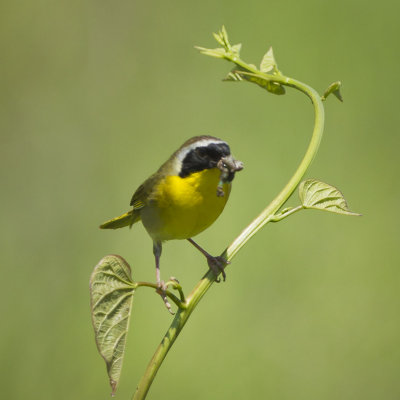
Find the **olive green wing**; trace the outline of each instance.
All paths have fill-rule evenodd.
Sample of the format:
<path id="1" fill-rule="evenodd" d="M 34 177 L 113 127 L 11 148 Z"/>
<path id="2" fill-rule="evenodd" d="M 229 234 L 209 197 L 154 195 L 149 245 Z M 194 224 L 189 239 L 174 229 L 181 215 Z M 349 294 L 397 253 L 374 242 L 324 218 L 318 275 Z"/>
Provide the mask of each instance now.
<path id="1" fill-rule="evenodd" d="M 133 208 L 133 210 L 139 210 L 145 206 L 148 195 L 147 191 L 146 190 L 145 182 L 144 184 L 140 185 L 133 195 L 130 204 Z"/>
<path id="2" fill-rule="evenodd" d="M 128 226 L 130 227 L 141 219 L 140 214 L 141 209 L 146 206 L 148 199 L 150 195 L 155 182 L 157 178 L 156 178 L 155 174 L 149 178 L 141 185 L 137 189 L 132 197 L 130 204 L 133 208 L 133 209 L 100 225 L 100 229 L 116 229 Z"/>
<path id="3" fill-rule="evenodd" d="M 148 178 L 142 185 L 140 185 L 133 195 L 130 204 L 133 208 L 133 210 L 140 210 L 148 204 L 149 199 L 151 199 L 154 188 L 157 186 L 157 182 L 159 181 L 162 174 L 158 173 L 155 173 Z"/>

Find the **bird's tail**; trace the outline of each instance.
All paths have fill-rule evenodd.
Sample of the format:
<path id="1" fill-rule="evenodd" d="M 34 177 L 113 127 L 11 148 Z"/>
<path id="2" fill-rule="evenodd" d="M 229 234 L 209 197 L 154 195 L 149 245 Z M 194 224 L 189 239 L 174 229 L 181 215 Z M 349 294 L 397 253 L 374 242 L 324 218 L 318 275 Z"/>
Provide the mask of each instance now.
<path id="1" fill-rule="evenodd" d="M 133 210 L 131 210 L 124 214 L 107 221 L 100 225 L 100 229 L 115 229 L 122 228 L 128 226 L 132 226 L 132 225 L 140 220 L 140 215 L 137 211 Z"/>

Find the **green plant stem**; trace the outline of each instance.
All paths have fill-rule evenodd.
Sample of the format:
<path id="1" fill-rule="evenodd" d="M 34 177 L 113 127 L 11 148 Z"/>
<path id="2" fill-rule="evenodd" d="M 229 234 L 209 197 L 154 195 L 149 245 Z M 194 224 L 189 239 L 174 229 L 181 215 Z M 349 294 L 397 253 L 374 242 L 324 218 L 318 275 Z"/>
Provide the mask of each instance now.
<path id="1" fill-rule="evenodd" d="M 185 308 L 186 304 L 184 296 L 181 288 L 180 287 L 175 287 L 172 285 L 174 289 L 178 290 L 180 294 L 181 300 L 178 299 L 173 293 L 168 290 L 165 290 L 165 295 L 171 299 L 179 308 Z M 155 289 L 156 291 L 160 289 L 158 285 L 156 283 L 146 282 L 135 282 L 135 288 L 140 287 L 149 287 Z"/>
<path id="2" fill-rule="evenodd" d="M 299 211 L 304 209 L 304 205 L 300 205 L 294 208 L 291 208 L 284 212 L 282 212 L 276 215 L 274 215 L 270 218 L 270 222 L 278 222 Z"/>
<path id="3" fill-rule="evenodd" d="M 253 236 L 267 223 L 273 221 L 275 214 L 285 203 L 299 184 L 307 169 L 310 165 L 318 149 L 322 137 L 324 122 L 324 109 L 320 96 L 313 88 L 299 81 L 280 75 L 272 75 L 264 74 L 237 58 L 233 58 L 229 60 L 247 71 L 238 71 L 241 75 L 253 74 L 260 78 L 282 84 L 296 89 L 307 95 L 311 100 L 314 107 L 315 114 L 314 127 L 310 143 L 306 152 L 302 160 L 294 174 L 283 189 L 273 201 L 248 225 L 222 254 L 229 262 L 247 242 Z M 186 299 L 184 308 L 179 308 L 170 327 L 155 352 L 141 380 L 133 397 L 134 400 L 143 400 L 146 396 L 156 374 L 169 350 L 172 346 L 193 311 L 198 303 L 214 282 L 216 278 L 212 271 L 208 271 L 195 287 Z"/>

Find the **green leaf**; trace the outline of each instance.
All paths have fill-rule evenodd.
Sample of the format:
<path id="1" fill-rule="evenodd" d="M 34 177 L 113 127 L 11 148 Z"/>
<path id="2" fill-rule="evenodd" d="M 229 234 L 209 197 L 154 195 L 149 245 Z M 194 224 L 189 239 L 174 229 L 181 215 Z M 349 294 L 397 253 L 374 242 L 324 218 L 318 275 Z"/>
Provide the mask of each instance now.
<path id="1" fill-rule="evenodd" d="M 325 91 L 322 97 L 323 102 L 330 94 L 334 94 L 341 102 L 343 102 L 343 98 L 340 91 L 342 84 L 340 81 L 336 81 L 338 82 L 333 82 Z"/>
<path id="2" fill-rule="evenodd" d="M 277 71 L 277 64 L 275 59 L 274 56 L 272 47 L 270 47 L 266 54 L 264 56 L 261 62 L 260 67 L 260 71 L 266 73 L 268 73 L 272 71 Z"/>
<path id="3" fill-rule="evenodd" d="M 242 44 L 240 42 L 239 44 L 233 45 L 231 48 L 232 53 L 238 57 L 239 57 Z"/>
<path id="4" fill-rule="evenodd" d="M 224 47 L 224 49 L 229 50 L 231 49 L 231 45 L 230 45 L 227 32 L 224 26 L 222 26 L 221 30 L 217 33 L 213 33 L 213 35 L 215 39 L 218 43 Z"/>
<path id="5" fill-rule="evenodd" d="M 223 25 L 220 32 L 220 35 L 223 41 L 228 48 L 230 47 L 228 36 L 225 26 Z"/>
<path id="6" fill-rule="evenodd" d="M 90 279 L 90 288 L 92 321 L 95 333 L 95 337 L 99 353 L 105 360 L 113 396 L 119 381 L 125 348 L 133 296 L 136 286 L 131 277 L 131 273 L 129 265 L 122 257 L 114 255 L 108 255 L 101 259 L 94 269 Z"/>
<path id="7" fill-rule="evenodd" d="M 239 75 L 241 74 L 235 73 L 236 69 L 233 70 L 227 74 L 227 76 L 222 80 L 225 81 L 232 81 L 236 82 L 241 81 L 244 79 Z"/>
<path id="8" fill-rule="evenodd" d="M 284 87 L 280 84 L 264 78 L 257 75 L 256 74 L 241 70 L 237 68 L 236 69 L 231 72 L 233 72 L 238 75 L 247 80 L 256 84 L 270 92 L 277 95 L 282 95 L 286 93 Z"/>
<path id="9" fill-rule="evenodd" d="M 213 33 L 213 35 L 215 39 L 220 45 L 225 46 L 225 44 L 222 37 L 221 37 L 220 33 Z"/>
<path id="10" fill-rule="evenodd" d="M 299 196 L 304 208 L 309 209 L 317 209 L 340 214 L 358 216 L 360 215 L 349 210 L 347 203 L 342 194 L 337 188 L 322 182 L 312 179 L 301 182 L 299 186 Z"/>
<path id="11" fill-rule="evenodd" d="M 270 92 L 277 95 L 284 95 L 286 92 L 284 87 L 280 84 L 276 82 L 268 81 L 267 80 L 267 84 L 266 89 Z"/>
<path id="12" fill-rule="evenodd" d="M 194 47 L 199 50 L 201 54 L 202 54 L 217 58 L 226 58 L 226 54 L 227 55 L 225 48 L 221 48 L 209 49 L 197 46 Z"/>

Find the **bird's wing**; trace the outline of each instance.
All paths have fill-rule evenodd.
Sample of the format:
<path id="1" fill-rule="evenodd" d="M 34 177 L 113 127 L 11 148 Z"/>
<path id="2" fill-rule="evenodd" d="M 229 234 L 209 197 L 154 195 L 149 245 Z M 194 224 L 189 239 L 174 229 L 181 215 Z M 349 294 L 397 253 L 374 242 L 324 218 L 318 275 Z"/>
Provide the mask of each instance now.
<path id="1" fill-rule="evenodd" d="M 133 206 L 133 210 L 139 210 L 145 206 L 146 205 L 150 195 L 158 178 L 155 173 L 153 175 L 148 178 L 143 184 L 139 186 L 133 195 L 131 200 L 130 205 Z"/>
<path id="2" fill-rule="evenodd" d="M 99 227 L 102 229 L 116 229 L 121 228 L 126 226 L 130 226 L 130 227 L 141 219 L 140 214 L 140 210 L 145 207 L 154 187 L 158 180 L 160 175 L 153 174 L 141 185 L 137 189 L 132 197 L 130 204 L 133 208 L 133 209 L 122 215 L 105 222 Z"/>

